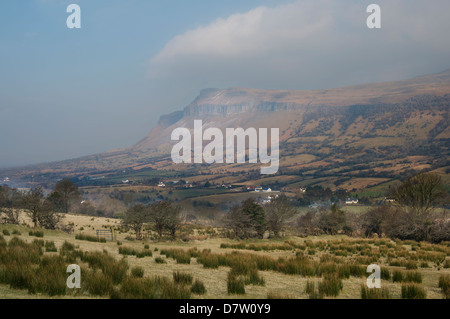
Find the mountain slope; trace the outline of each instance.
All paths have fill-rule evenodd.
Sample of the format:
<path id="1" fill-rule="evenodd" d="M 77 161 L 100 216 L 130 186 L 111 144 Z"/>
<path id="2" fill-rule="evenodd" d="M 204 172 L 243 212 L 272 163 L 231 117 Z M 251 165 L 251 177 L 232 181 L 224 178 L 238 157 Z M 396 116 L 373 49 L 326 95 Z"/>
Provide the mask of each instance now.
<path id="1" fill-rule="evenodd" d="M 301 91 L 264 90 L 237 88 L 202 90 L 199 96 L 183 110 L 161 117 L 158 125 L 144 138 L 135 145 L 129 148 L 77 159 L 11 170 L 1 173 L 20 179 L 30 181 L 28 176 L 35 175 L 33 182 L 48 180 L 62 175 L 84 177 L 134 170 L 152 169 L 182 172 L 194 176 L 200 171 L 207 176 L 218 179 L 235 174 L 248 174 L 247 179 L 258 179 L 259 166 L 254 164 L 200 165 L 174 165 L 170 159 L 170 151 L 175 142 L 170 141 L 171 132 L 178 127 L 192 128 L 194 119 L 203 119 L 204 128 L 211 127 L 225 128 L 280 127 L 280 174 L 299 176 L 327 177 L 337 185 L 345 183 L 347 178 L 364 177 L 393 178 L 411 170 L 429 169 L 448 166 L 450 143 L 449 115 L 450 103 L 450 69 L 443 72 L 402 81 L 369 84 L 325 90 Z M 235 177 L 234 182 L 246 181 Z"/>

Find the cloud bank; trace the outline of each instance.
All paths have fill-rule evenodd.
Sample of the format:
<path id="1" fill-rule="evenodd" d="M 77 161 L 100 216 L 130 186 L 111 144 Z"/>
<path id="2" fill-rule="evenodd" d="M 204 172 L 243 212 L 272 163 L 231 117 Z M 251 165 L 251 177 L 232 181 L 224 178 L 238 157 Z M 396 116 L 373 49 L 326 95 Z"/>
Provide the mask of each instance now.
<path id="1" fill-rule="evenodd" d="M 273 7 L 258 7 L 247 12 L 234 14 L 224 18 L 219 18 L 205 26 L 201 26 L 178 35 L 169 41 L 159 53 L 152 57 L 149 63 L 149 77 L 155 80 L 170 83 L 171 87 L 191 88 L 239 86 L 272 89 L 303 89 L 324 88 L 371 82 L 401 79 L 425 73 L 438 72 L 450 67 L 450 41 L 448 37 L 450 2 L 443 0 L 430 2 L 415 0 L 400 0 L 376 1 L 381 7 L 381 29 L 368 29 L 366 23 L 367 16 L 366 9 L 370 1 L 305 0 Z"/>

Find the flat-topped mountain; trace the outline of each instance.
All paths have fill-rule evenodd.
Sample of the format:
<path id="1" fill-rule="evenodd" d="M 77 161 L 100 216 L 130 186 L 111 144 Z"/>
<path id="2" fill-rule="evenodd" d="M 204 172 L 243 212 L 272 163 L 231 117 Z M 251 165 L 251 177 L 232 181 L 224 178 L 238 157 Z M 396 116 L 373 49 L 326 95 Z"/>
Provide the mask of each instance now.
<path id="1" fill-rule="evenodd" d="M 199 168 L 193 165 L 175 165 L 170 159 L 171 147 L 176 143 L 170 140 L 171 132 L 178 127 L 192 128 L 195 119 L 202 119 L 204 127 L 233 128 L 263 128 L 278 127 L 280 131 L 280 174 L 307 175 L 348 178 L 357 174 L 383 178 L 391 178 L 410 170 L 430 169 L 450 165 L 447 161 L 450 145 L 449 111 L 450 107 L 450 69 L 443 72 L 400 81 L 367 84 L 323 90 L 267 90 L 236 88 L 202 90 L 196 99 L 183 109 L 161 117 L 158 125 L 151 130 L 149 134 L 136 144 L 128 148 L 66 161 L 37 165 L 0 172 L 0 174 L 30 181 L 28 176 L 35 175 L 33 182 L 39 182 L 38 175 L 47 180 L 61 175 L 82 177 L 109 174 L 122 171 L 153 169 L 195 174 Z M 256 164 L 243 164 L 201 166 L 202 173 L 226 176 L 238 172 L 250 172 L 259 171 Z M 361 164 L 364 168 L 354 169 Z"/>

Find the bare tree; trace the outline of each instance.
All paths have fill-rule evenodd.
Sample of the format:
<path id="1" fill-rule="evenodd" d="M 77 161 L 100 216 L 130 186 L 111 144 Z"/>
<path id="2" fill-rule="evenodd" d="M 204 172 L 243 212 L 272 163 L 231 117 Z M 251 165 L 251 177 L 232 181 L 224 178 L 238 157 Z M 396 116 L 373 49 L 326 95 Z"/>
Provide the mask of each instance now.
<path id="1" fill-rule="evenodd" d="M 166 217 L 165 224 L 165 228 L 169 233 L 172 239 L 176 239 L 176 233 L 179 229 L 181 226 L 182 221 L 181 216 L 181 208 L 178 206 L 173 204 L 170 201 L 166 211 L 167 216 Z"/>
<path id="2" fill-rule="evenodd" d="M 142 230 L 144 223 L 149 222 L 149 208 L 142 204 L 138 204 L 129 208 L 126 212 L 124 218 L 122 222 L 123 226 L 130 228 L 135 231 L 136 235 L 136 239 L 138 240 L 142 238 Z"/>
<path id="3" fill-rule="evenodd" d="M 396 201 L 401 206 L 410 208 L 416 211 L 420 214 L 425 214 L 432 208 L 439 204 L 446 194 L 443 188 L 443 183 L 441 178 L 439 175 L 432 173 L 421 173 L 421 174 L 411 177 L 399 185 L 393 187 L 388 195 Z"/>
<path id="4" fill-rule="evenodd" d="M 49 195 L 49 200 L 52 201 L 55 206 L 59 210 L 64 213 L 68 213 L 73 202 L 81 200 L 81 196 L 78 187 L 75 183 L 68 179 L 64 179 L 60 181 L 55 185 L 54 192 Z"/>
<path id="5" fill-rule="evenodd" d="M 176 205 L 169 201 L 162 201 L 151 205 L 149 218 L 152 223 L 155 230 L 158 234 L 159 238 L 162 238 L 164 231 L 167 230 L 172 238 L 174 239 L 176 235 L 176 232 L 179 228 L 181 226 L 180 207 Z"/>
<path id="6" fill-rule="evenodd" d="M 20 212 L 15 206 L 17 199 L 16 200 L 17 195 L 15 191 L 7 187 L 0 186 L 0 219 L 2 223 L 13 224 L 19 224 L 20 220 L 19 221 Z"/>
<path id="7" fill-rule="evenodd" d="M 236 205 L 231 207 L 228 213 L 225 217 L 225 223 L 228 228 L 232 230 L 235 238 L 244 238 L 248 237 L 251 230 L 251 221 L 249 216 L 243 213 L 240 205 Z"/>
<path id="8" fill-rule="evenodd" d="M 61 216 L 57 214 L 54 210 L 53 204 L 45 198 L 42 188 L 38 187 L 33 189 L 23 196 L 23 205 L 26 209 L 35 227 L 41 227 L 49 229 L 56 229 L 57 226 L 61 219 Z"/>
<path id="9" fill-rule="evenodd" d="M 267 226 L 269 231 L 273 232 L 275 237 L 279 237 L 280 233 L 283 229 L 285 223 L 288 218 L 293 216 L 296 210 L 292 205 L 288 198 L 284 195 L 282 195 L 272 201 L 264 207 L 265 211 L 265 217 Z"/>

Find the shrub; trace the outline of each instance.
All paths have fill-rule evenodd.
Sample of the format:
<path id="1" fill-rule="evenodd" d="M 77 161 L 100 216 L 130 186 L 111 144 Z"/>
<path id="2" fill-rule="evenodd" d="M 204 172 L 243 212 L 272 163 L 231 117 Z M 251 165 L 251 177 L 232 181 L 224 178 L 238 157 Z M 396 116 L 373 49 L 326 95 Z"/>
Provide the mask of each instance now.
<path id="1" fill-rule="evenodd" d="M 401 290 L 401 295 L 402 299 L 426 299 L 426 293 L 424 289 L 419 285 L 412 283 L 414 284 L 406 284 L 402 285 Z"/>
<path id="2" fill-rule="evenodd" d="M 138 267 L 133 267 L 131 270 L 131 276 L 134 278 L 143 278 L 144 274 L 144 269 L 142 267 L 136 266 Z"/>
<path id="3" fill-rule="evenodd" d="M 8 236 L 10 236 L 10 232 L 6 229 L 3 229 L 2 231 L 3 235 Z"/>
<path id="4" fill-rule="evenodd" d="M 15 228 L 12 232 L 13 235 L 17 235 L 20 236 L 21 234 L 21 232 L 16 229 Z"/>
<path id="5" fill-rule="evenodd" d="M 206 289 L 202 281 L 196 279 L 191 287 L 190 291 L 195 294 L 202 295 L 206 293 Z"/>
<path id="6" fill-rule="evenodd" d="M 173 272 L 173 280 L 175 283 L 184 285 L 187 284 L 191 284 L 193 280 L 193 278 L 191 274 L 183 273 L 176 271 L 178 272 Z"/>

